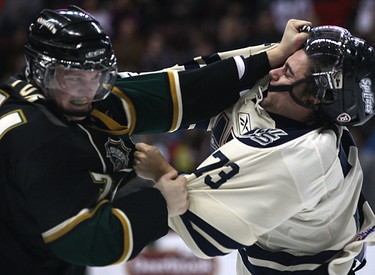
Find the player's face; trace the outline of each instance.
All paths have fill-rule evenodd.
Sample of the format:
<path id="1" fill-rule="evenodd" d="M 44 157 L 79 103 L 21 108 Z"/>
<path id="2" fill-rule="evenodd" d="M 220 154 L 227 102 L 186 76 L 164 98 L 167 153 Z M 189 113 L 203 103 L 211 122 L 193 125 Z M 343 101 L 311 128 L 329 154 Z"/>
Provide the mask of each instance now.
<path id="1" fill-rule="evenodd" d="M 101 72 L 97 71 L 91 71 L 69 70 L 57 67 L 55 72 L 55 76 L 53 88 L 48 89 L 48 97 L 55 102 L 58 107 L 67 113 L 84 113 L 90 111 L 92 102 L 100 84 L 100 80 Z"/>
<path id="2" fill-rule="evenodd" d="M 310 61 L 305 51 L 299 50 L 289 57 L 282 67 L 274 69 L 269 72 L 271 79 L 270 84 L 276 88 L 278 87 L 276 86 L 291 85 L 298 81 L 306 78 L 309 73 L 311 65 Z M 305 108 L 297 104 L 292 98 L 288 92 L 283 91 L 277 92 L 269 92 L 261 104 L 265 109 L 271 112 L 286 116 L 299 121 L 303 121 L 306 115 L 311 115 L 311 110 Z M 302 83 L 293 88 L 294 95 L 302 101 L 312 100 L 310 95 L 308 96 L 304 94 L 305 83 Z"/>

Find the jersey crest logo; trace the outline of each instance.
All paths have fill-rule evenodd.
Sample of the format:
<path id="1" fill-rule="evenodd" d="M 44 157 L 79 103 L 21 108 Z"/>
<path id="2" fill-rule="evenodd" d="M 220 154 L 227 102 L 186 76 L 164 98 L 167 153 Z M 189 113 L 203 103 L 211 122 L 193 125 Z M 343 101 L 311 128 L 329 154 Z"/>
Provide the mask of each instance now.
<path id="1" fill-rule="evenodd" d="M 253 133 L 249 135 L 249 138 L 255 142 L 263 146 L 265 146 L 279 139 L 280 139 L 281 136 L 287 136 L 288 134 L 284 131 L 280 129 L 257 129 Z"/>
<path id="2" fill-rule="evenodd" d="M 250 115 L 247 113 L 241 113 L 240 111 L 239 116 L 239 134 L 241 135 L 245 135 L 249 133 L 251 129 L 250 120 Z"/>
<path id="3" fill-rule="evenodd" d="M 118 140 L 114 140 L 110 138 L 108 138 L 108 140 L 105 144 L 106 153 L 106 157 L 108 157 L 112 163 L 114 168 L 114 171 L 119 171 L 123 169 L 128 168 L 129 159 L 129 155 L 131 151 L 131 149 L 125 146 L 124 142 L 120 139 Z"/>

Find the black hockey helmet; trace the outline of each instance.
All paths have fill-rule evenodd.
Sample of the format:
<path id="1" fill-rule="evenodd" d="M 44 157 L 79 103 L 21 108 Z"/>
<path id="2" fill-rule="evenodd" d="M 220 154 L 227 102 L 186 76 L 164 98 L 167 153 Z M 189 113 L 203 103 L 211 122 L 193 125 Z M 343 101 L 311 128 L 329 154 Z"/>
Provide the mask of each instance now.
<path id="1" fill-rule="evenodd" d="M 375 77 L 374 54 L 374 49 L 363 40 L 353 36 L 349 31 L 343 28 L 335 26 L 319 26 L 311 29 L 309 38 L 306 43 L 305 50 L 312 60 L 315 66 L 312 77 L 318 91 L 318 97 L 320 101 L 317 110 L 320 114 L 339 125 L 352 126 L 362 125 L 367 121 L 375 114 L 374 91 Z"/>
<path id="2" fill-rule="evenodd" d="M 28 38 L 25 47 L 25 53 L 27 64 L 27 78 L 43 89 L 48 89 L 54 77 L 56 67 L 61 67 L 69 70 L 100 71 L 101 75 L 100 85 L 93 100 L 94 101 L 103 99 L 108 95 L 111 90 L 117 74 L 117 64 L 110 39 L 106 34 L 96 19 L 86 12 L 75 6 L 70 6 L 65 9 L 54 10 L 44 9 L 30 26 Z"/>

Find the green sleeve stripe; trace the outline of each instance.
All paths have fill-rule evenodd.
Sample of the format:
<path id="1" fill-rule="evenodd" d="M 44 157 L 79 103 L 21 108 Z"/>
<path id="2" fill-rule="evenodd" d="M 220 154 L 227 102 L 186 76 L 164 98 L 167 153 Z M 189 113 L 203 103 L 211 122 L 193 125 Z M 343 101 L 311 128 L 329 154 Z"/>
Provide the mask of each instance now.
<path id="1" fill-rule="evenodd" d="M 171 97 L 173 105 L 173 115 L 172 124 L 170 129 L 169 132 L 171 132 L 175 130 L 180 126 L 182 118 L 182 106 L 180 89 L 179 82 L 178 73 L 173 71 L 167 71 L 170 85 L 170 89 Z"/>

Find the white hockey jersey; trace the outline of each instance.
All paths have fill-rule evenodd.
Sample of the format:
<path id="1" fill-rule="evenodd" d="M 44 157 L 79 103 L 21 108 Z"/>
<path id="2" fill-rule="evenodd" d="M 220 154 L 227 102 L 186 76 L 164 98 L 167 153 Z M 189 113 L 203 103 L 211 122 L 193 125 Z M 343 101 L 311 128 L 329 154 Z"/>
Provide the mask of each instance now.
<path id="1" fill-rule="evenodd" d="M 348 274 L 356 258 L 360 258 L 365 242 L 375 243 L 375 222 L 374 215 L 368 205 L 361 197 L 362 173 L 357 154 L 357 149 L 347 129 L 343 127 L 333 127 L 332 129 L 310 128 L 301 123 L 283 117 L 268 113 L 256 103 L 261 100 L 261 92 L 268 81 L 266 76 L 250 91 L 246 94 L 231 108 L 220 114 L 211 121 L 212 145 L 216 150 L 192 174 L 186 175 L 190 202 L 189 210 L 183 215 L 169 220 L 170 227 L 179 234 L 192 251 L 199 257 L 206 258 L 227 254 L 233 250 L 238 250 L 237 274 L 276 274 L 287 271 L 291 274 L 309 274 L 313 270 L 319 269 L 320 274 Z"/>

